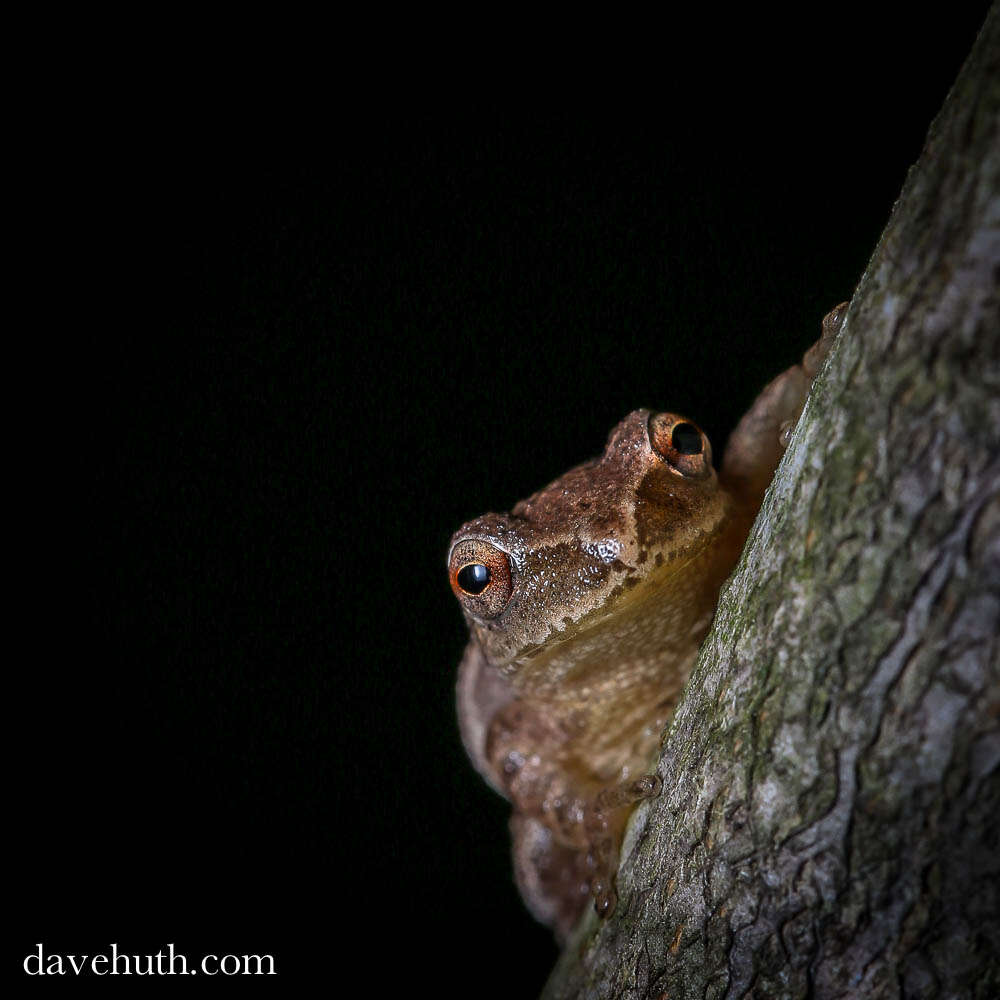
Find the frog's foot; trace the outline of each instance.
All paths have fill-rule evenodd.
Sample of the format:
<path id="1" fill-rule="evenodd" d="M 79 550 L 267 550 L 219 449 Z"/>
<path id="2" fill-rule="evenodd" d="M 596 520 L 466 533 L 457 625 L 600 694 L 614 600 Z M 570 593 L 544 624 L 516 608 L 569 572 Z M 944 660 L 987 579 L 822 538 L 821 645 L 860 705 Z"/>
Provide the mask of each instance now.
<path id="1" fill-rule="evenodd" d="M 558 942 L 563 945 L 591 898 L 599 916 L 607 916 L 616 904 L 614 876 L 618 860 L 617 850 L 632 804 L 660 793 L 662 781 L 655 773 L 607 788 L 590 797 L 578 797 L 553 784 L 549 772 L 539 767 L 539 773 L 532 775 L 533 765 L 527 764 L 512 776 L 511 790 L 521 797 L 515 800 L 540 810 L 535 816 L 515 811 L 511 821 L 515 875 L 520 892 L 536 918 L 554 928 Z M 543 798 L 538 790 L 543 788 L 548 792 Z"/>
<path id="2" fill-rule="evenodd" d="M 804 354 L 800 367 L 811 383 L 827 356 L 842 325 L 849 303 L 843 301 L 823 318 L 821 337 Z M 784 420 L 779 427 L 779 445 L 782 450 L 786 449 L 790 441 L 792 432 L 797 422 L 798 414 L 793 418 Z"/>
<path id="3" fill-rule="evenodd" d="M 842 302 L 827 314 L 822 321 L 821 336 L 806 352 L 802 361 L 802 368 L 810 379 L 814 378 L 826 357 L 834 341 L 842 326 L 849 302 Z"/>
<path id="4" fill-rule="evenodd" d="M 603 790 L 595 797 L 593 809 L 588 812 L 586 825 L 590 843 L 586 858 L 587 868 L 591 871 L 590 886 L 595 911 L 602 919 L 612 913 L 617 902 L 614 875 L 618 861 L 613 845 L 620 844 L 625 823 L 628 817 L 627 808 L 644 799 L 658 796 L 662 788 L 662 779 L 656 774 L 647 774 L 636 780 L 619 784 Z"/>
<path id="5" fill-rule="evenodd" d="M 749 517 L 755 516 L 775 470 L 790 440 L 791 433 L 801 413 L 811 384 L 829 351 L 842 325 L 848 303 L 842 303 L 824 317 L 820 339 L 803 355 L 802 363 L 786 370 L 764 388 L 731 436 L 726 448 L 720 470 L 720 481 L 741 503 Z"/>

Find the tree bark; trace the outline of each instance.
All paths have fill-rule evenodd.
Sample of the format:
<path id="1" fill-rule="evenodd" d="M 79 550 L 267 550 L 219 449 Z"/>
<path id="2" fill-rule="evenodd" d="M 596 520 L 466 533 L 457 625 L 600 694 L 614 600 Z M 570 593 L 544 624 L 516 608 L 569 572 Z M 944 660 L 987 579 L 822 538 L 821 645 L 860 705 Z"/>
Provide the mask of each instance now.
<path id="1" fill-rule="evenodd" d="M 1000 672 L 997 637 L 1000 612 L 1000 14 L 996 3 L 936 122 L 849 307 L 841 334 L 814 387 L 739 564 L 721 596 L 715 622 L 664 741 L 658 767 L 665 791 L 637 810 L 623 848 L 617 911 L 604 922 L 588 916 L 563 955 L 543 995 L 548 998 L 857 997 L 1000 997 Z M 848 131 L 831 141 L 831 155 L 857 156 Z"/>

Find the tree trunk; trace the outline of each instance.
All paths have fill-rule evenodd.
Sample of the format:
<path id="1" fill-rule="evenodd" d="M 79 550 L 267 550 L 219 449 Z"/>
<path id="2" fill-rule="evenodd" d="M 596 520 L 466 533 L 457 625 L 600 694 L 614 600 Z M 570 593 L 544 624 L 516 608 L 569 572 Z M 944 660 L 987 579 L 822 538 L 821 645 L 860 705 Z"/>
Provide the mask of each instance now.
<path id="1" fill-rule="evenodd" d="M 1000 15 L 996 4 L 936 122 L 848 310 L 843 330 L 814 388 L 737 569 L 724 590 L 714 624 L 664 742 L 658 767 L 665 791 L 636 812 L 623 850 L 617 911 L 606 921 L 586 918 L 546 986 L 547 998 L 832 997 L 1000 997 L 1000 723 L 1000 672 L 997 645 L 1000 593 Z M 849 126 L 831 140 L 831 156 L 866 156 L 851 143 Z"/>

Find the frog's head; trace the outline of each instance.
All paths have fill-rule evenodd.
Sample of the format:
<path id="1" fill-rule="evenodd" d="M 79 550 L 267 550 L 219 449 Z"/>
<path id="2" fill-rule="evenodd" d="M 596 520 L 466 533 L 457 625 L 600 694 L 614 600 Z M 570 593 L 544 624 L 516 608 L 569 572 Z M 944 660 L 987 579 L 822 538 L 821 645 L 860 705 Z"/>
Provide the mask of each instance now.
<path id="1" fill-rule="evenodd" d="M 628 631 L 637 627 L 638 608 L 649 608 L 651 593 L 679 586 L 681 571 L 717 538 L 731 510 L 713 470 L 709 440 L 695 424 L 680 415 L 637 410 L 628 415 L 612 432 L 603 456 L 573 469 L 504 515 L 488 514 L 467 523 L 453 536 L 448 559 L 450 581 L 472 631 L 490 662 L 510 676 L 529 674 L 557 648 L 573 655 L 559 655 L 559 661 L 579 663 L 588 643 L 598 652 L 607 639 L 609 620 L 620 625 L 616 642 L 628 641 Z"/>

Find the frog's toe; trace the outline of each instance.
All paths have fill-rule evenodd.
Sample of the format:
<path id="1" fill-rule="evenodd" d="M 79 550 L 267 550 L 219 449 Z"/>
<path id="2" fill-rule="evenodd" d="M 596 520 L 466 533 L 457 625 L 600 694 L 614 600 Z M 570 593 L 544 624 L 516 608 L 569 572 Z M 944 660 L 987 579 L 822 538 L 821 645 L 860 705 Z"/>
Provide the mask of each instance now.
<path id="1" fill-rule="evenodd" d="M 616 809 L 634 804 L 644 799 L 658 796 L 662 788 L 662 779 L 656 773 L 651 773 L 642 776 L 636 780 L 615 785 L 601 791 L 596 798 L 596 804 L 598 813 Z"/>
<path id="2" fill-rule="evenodd" d="M 786 449 L 791 439 L 791 435 L 796 423 L 796 420 L 785 420 L 780 426 L 778 436 L 779 444 L 782 449 Z"/>
<path id="3" fill-rule="evenodd" d="M 599 918 L 603 919 L 611 915 L 617 903 L 617 894 L 614 887 L 613 881 L 595 880 L 592 886 L 592 890 L 594 898 L 594 909 Z"/>
<path id="4" fill-rule="evenodd" d="M 822 321 L 822 331 L 820 339 L 809 348 L 803 357 L 802 366 L 807 375 L 811 380 L 815 376 L 829 352 L 832 345 L 843 324 L 844 319 L 849 303 L 842 302 L 827 314 Z"/>
<path id="5" fill-rule="evenodd" d="M 644 775 L 633 783 L 633 791 L 637 799 L 652 798 L 657 796 L 662 792 L 663 782 L 659 775 L 655 773 Z"/>

